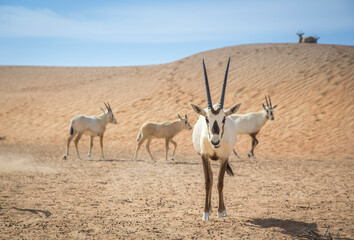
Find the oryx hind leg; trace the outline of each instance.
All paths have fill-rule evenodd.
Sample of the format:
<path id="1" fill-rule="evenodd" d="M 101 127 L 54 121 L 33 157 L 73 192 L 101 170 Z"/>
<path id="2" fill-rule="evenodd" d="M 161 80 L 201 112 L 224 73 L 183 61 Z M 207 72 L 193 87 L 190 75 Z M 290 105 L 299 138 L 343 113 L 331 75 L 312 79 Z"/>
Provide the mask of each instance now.
<path id="1" fill-rule="evenodd" d="M 259 133 L 257 132 L 255 133 L 250 134 L 250 135 L 252 139 L 252 147 L 249 153 L 248 152 L 248 157 L 252 157 L 251 156 L 255 159 L 257 158 L 254 156 L 254 150 L 257 144 L 258 144 L 258 140 L 256 139 L 256 135 Z"/>
<path id="2" fill-rule="evenodd" d="M 78 158 L 81 159 L 78 148 L 78 143 L 80 140 L 83 134 L 84 133 L 78 133 L 78 134 L 74 141 L 75 145 L 75 147 L 77 155 Z"/>
<path id="3" fill-rule="evenodd" d="M 151 158 L 151 160 L 155 162 L 155 161 L 151 153 L 150 148 L 150 144 L 152 140 L 152 138 L 148 138 L 146 145 L 146 149 L 148 152 Z"/>
<path id="4" fill-rule="evenodd" d="M 165 149 L 166 147 L 165 161 L 167 164 L 168 160 L 168 152 L 170 139 L 165 139 Z"/>
<path id="5" fill-rule="evenodd" d="M 144 142 L 146 139 L 145 137 L 141 137 L 138 142 L 136 150 L 134 156 L 134 163 L 136 161 L 138 152 L 141 146 Z"/>
<path id="6" fill-rule="evenodd" d="M 67 160 L 67 158 L 69 154 L 69 150 L 70 144 L 73 138 L 75 137 L 76 133 L 73 133 L 75 134 L 69 136 L 67 140 L 66 153 L 67 154 L 63 156 L 63 160 Z"/>
<path id="7" fill-rule="evenodd" d="M 234 155 L 238 158 L 240 158 L 236 151 L 233 149 L 233 151 Z"/>

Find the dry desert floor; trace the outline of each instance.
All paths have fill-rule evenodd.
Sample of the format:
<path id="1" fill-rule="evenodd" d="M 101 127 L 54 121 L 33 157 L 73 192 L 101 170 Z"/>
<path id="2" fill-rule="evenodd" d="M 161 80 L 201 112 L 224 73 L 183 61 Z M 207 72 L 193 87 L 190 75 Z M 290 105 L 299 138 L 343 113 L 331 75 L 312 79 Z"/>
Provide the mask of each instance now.
<path id="1" fill-rule="evenodd" d="M 201 53 L 167 64 L 147 66 L 117 67 L 46 67 L 0 66 L 0 239 L 307 239 L 309 230 L 322 235 L 328 226 L 335 239 L 354 239 L 354 46 L 298 44 L 255 44 L 229 47 Z M 174 139 L 178 144 L 175 161 L 164 162 L 164 141 L 155 139 L 150 146 L 157 162 L 151 161 L 145 149 L 141 148 L 137 162 L 132 162 L 140 125 L 147 121 L 161 122 L 177 120 L 177 114 L 187 114 L 192 127 L 198 118 L 189 103 L 206 107 L 202 58 L 206 63 L 213 102 L 219 99 L 223 77 L 228 56 L 231 60 L 225 102 L 225 109 L 241 102 L 239 113 L 261 111 L 265 93 L 270 95 L 273 105 L 279 104 L 274 111 L 275 121 L 268 121 L 257 136 L 259 143 L 255 150 L 256 159 L 246 157 L 251 144 L 250 136 L 240 136 L 235 148 L 242 158 L 231 155 L 230 160 L 235 176 L 225 176 L 224 194 L 228 217 L 217 219 L 218 200 L 216 182 L 219 163 L 213 161 L 214 181 L 212 199 L 212 213 L 210 221 L 202 221 L 204 198 L 204 178 L 200 157 L 195 153 L 192 143 L 192 131 L 183 131 Z M 78 114 L 99 115 L 104 102 L 110 102 L 118 124 L 108 124 L 104 140 L 105 160 L 100 159 L 99 140 L 95 139 L 91 161 L 86 158 L 90 138 L 84 136 L 78 145 L 84 160 L 75 157 L 73 143 L 68 160 L 62 160 L 69 131 L 70 119 Z"/>

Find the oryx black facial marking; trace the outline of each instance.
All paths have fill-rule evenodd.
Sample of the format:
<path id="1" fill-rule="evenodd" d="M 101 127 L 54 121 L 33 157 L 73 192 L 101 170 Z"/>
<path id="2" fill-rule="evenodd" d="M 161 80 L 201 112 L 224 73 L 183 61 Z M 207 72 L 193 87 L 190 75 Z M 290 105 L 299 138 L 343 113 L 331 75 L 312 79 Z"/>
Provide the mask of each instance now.
<path id="1" fill-rule="evenodd" d="M 220 130 L 219 125 L 218 127 L 217 121 L 214 121 L 214 123 L 212 127 L 212 133 L 215 134 L 219 134 Z"/>
<path id="2" fill-rule="evenodd" d="M 212 114 L 216 115 L 220 113 L 218 112 L 220 112 L 222 108 L 218 108 L 217 110 L 214 110 L 214 108 L 211 108 L 211 110 Z"/>

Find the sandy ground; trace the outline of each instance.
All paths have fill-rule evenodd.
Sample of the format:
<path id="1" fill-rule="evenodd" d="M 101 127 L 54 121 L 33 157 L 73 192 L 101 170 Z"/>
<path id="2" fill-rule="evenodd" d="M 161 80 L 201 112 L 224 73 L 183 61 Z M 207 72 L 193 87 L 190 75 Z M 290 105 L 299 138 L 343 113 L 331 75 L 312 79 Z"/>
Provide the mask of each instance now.
<path id="1" fill-rule="evenodd" d="M 197 54 L 169 64 L 137 67 L 77 68 L 0 66 L 0 137 L 6 136 L 6 140 L 0 140 L 0 239 L 84 239 L 147 238 L 196 239 L 213 238 L 238 239 L 291 239 L 311 229 L 322 234 L 328 224 L 336 239 L 354 239 L 354 233 L 354 165 L 354 46 L 288 44 L 256 44 L 230 47 Z M 178 144 L 175 162 L 164 163 L 163 141 L 157 139 L 150 145 L 157 162 L 150 161 L 144 147 L 140 152 L 138 162 L 132 162 L 139 127 L 146 121 L 175 121 L 178 114 L 188 114 L 191 124 L 195 123 L 197 116 L 190 107 L 190 103 L 206 107 L 201 60 L 205 58 L 214 103 L 219 98 L 226 62 L 230 55 L 231 61 L 225 104 L 226 109 L 241 101 L 240 113 L 260 111 L 265 94 L 270 94 L 273 104 L 278 104 L 274 121 L 268 121 L 258 136 L 259 144 L 255 151 L 258 160 L 248 159 L 247 154 L 251 144 L 249 136 L 240 136 L 236 147 L 241 158 L 229 157 L 236 177 L 225 176 L 225 203 L 229 217 L 217 219 L 217 190 L 214 182 L 212 199 L 213 213 L 209 222 L 201 221 L 204 199 L 204 182 L 201 161 L 193 149 L 191 141 L 192 131 L 184 131 L 174 139 Z M 98 139 L 94 141 L 93 161 L 79 160 L 72 153 L 67 161 L 60 160 L 65 151 L 65 140 L 68 135 L 70 119 L 77 114 L 98 115 L 105 100 L 111 103 L 118 125 L 108 125 L 104 141 L 104 145 L 107 161 L 100 160 Z M 89 137 L 83 137 L 79 145 L 82 156 L 87 154 Z M 213 163 L 214 179 L 218 170 L 218 163 Z"/>

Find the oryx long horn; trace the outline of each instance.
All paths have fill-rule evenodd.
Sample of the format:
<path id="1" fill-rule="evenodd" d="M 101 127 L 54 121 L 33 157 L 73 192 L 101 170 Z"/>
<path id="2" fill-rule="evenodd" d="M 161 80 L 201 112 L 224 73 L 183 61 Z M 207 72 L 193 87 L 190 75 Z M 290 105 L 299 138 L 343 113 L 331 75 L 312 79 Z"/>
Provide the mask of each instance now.
<path id="1" fill-rule="evenodd" d="M 221 96 L 219 104 L 219 108 L 223 109 L 224 100 L 226 87 L 227 81 L 228 72 L 230 60 L 230 57 L 229 57 L 226 69 L 223 85 L 222 90 Z"/>
<path id="2" fill-rule="evenodd" d="M 209 109 L 212 109 L 212 102 L 210 94 L 210 90 L 209 87 L 207 74 L 205 66 L 204 59 L 203 60 L 203 66 L 205 81 L 206 92 L 207 96 L 208 106 Z"/>
<path id="3" fill-rule="evenodd" d="M 269 94 L 268 96 L 270 107 L 272 107 L 272 105 L 271 100 Z"/>
<path id="4" fill-rule="evenodd" d="M 108 101 L 107 103 L 110 111 L 112 111 L 111 107 Z"/>
<path id="5" fill-rule="evenodd" d="M 265 94 L 265 98 L 268 109 L 269 108 L 269 104 L 266 96 Z"/>
<path id="6" fill-rule="evenodd" d="M 107 109 L 108 110 L 109 110 L 109 106 L 105 103 L 107 102 L 104 102 L 105 106 Z"/>

